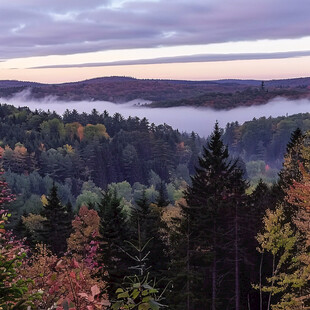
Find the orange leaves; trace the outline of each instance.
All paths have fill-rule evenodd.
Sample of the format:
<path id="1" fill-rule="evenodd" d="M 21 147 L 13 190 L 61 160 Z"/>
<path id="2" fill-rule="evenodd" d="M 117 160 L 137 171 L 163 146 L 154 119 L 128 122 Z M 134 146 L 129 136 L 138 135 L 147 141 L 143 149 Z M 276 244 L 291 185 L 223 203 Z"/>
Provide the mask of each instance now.
<path id="1" fill-rule="evenodd" d="M 72 253 L 78 260 L 90 258 L 94 259 L 96 254 L 93 247 L 97 247 L 94 243 L 95 238 L 99 235 L 99 229 L 100 219 L 97 212 L 94 210 L 89 210 L 86 206 L 82 206 L 79 211 L 79 213 L 72 222 L 73 232 L 70 236 L 67 241 L 68 245 L 68 251 Z"/>
<path id="2" fill-rule="evenodd" d="M 84 128 L 81 124 L 77 129 L 77 136 L 78 136 L 80 141 L 82 141 L 84 137 Z"/>
<path id="3" fill-rule="evenodd" d="M 74 123 L 69 123 L 65 125 L 65 131 L 67 136 L 72 140 L 74 140 L 74 136 L 76 136 L 78 137 L 80 141 L 82 141 L 84 136 L 84 128 L 81 124 L 77 122 L 72 122 Z"/>
<path id="4" fill-rule="evenodd" d="M 293 184 L 288 191 L 286 199 L 289 203 L 296 207 L 297 207 L 296 213 L 293 220 L 295 225 L 305 238 L 305 243 L 306 241 L 307 246 L 310 246 L 310 224 L 309 226 L 310 220 L 310 174 L 305 170 L 304 166 L 300 164 L 300 169 L 302 176 L 301 182 L 294 181 Z M 309 256 L 307 263 L 310 264 Z"/>
<path id="5" fill-rule="evenodd" d="M 289 203 L 297 206 L 304 209 L 305 211 L 310 212 L 310 175 L 300 163 L 300 170 L 302 174 L 302 179 L 300 182 L 294 181 L 293 184 L 288 191 L 287 196 L 286 198 Z"/>

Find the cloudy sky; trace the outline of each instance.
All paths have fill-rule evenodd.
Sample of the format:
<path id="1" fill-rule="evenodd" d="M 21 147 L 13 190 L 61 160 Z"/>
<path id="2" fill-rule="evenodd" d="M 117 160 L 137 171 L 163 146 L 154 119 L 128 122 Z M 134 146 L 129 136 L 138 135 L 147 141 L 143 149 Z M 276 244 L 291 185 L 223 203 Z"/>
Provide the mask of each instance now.
<path id="1" fill-rule="evenodd" d="M 59 82 L 72 81 L 101 76 L 121 75 L 142 78 L 159 78 L 205 80 L 225 78 L 245 78 L 265 79 L 310 76 L 310 0 L 135 0 L 0 0 L 0 79 L 15 79 L 45 82 Z"/>

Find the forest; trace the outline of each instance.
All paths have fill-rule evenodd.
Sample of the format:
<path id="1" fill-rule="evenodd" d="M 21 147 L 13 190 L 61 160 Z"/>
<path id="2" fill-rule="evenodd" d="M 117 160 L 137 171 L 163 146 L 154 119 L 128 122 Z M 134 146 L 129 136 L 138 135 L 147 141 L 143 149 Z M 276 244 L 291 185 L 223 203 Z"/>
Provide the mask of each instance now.
<path id="1" fill-rule="evenodd" d="M 309 82 L 309 78 L 301 78 L 263 81 L 255 80 L 225 80 L 203 81 L 177 80 L 151 79 L 138 79 L 130 77 L 118 76 L 113 76 L 109 77 L 102 77 L 76 82 L 57 84 L 46 84 L 30 82 L 5 80 L 0 81 L 0 98 L 11 99 L 26 91 L 30 99 L 43 99 L 50 96 L 62 102 L 75 101 L 108 101 L 116 103 L 124 103 L 138 98 L 152 102 L 148 107 L 169 107 L 184 106 L 207 107 L 219 110 L 224 109 L 230 109 L 242 106 L 262 105 L 278 97 L 293 100 L 306 98 L 310 98 Z"/>
<path id="2" fill-rule="evenodd" d="M 68 110 L 61 116 L 54 112 L 34 111 L 2 104 L 0 108 L 0 151 L 1 161 L 0 204 L 0 309 L 113 309 L 152 310 L 156 309 L 189 310 L 220 309 L 251 310 L 310 309 L 310 216 L 308 203 L 310 196 L 310 126 L 308 114 L 300 114 L 289 117 L 255 119 L 243 124 L 229 123 L 223 131 L 216 122 L 210 138 L 204 139 L 195 134 L 180 133 L 166 124 L 155 126 L 146 119 L 132 118 L 124 119 L 118 112 L 112 116 L 106 111 L 100 115 L 95 109 L 89 114 Z"/>

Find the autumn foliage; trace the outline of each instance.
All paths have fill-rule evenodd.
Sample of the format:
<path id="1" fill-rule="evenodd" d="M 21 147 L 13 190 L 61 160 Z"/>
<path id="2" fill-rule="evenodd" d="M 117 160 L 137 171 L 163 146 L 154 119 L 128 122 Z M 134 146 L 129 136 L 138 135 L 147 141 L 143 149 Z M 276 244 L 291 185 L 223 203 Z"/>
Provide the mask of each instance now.
<path id="1" fill-rule="evenodd" d="M 29 293 L 39 291 L 42 295 L 41 299 L 36 301 L 36 306 L 42 309 L 48 309 L 56 305 L 58 310 L 65 309 L 77 309 L 84 310 L 103 309 L 103 306 L 108 306 L 107 296 L 101 295 L 105 286 L 104 283 L 94 277 L 95 270 L 90 268 L 83 261 L 78 261 L 74 258 L 67 256 L 59 258 L 48 250 L 42 245 L 38 245 L 35 253 L 32 258 L 27 261 L 23 266 L 21 273 L 23 277 L 31 277 L 34 281 L 29 287 Z"/>

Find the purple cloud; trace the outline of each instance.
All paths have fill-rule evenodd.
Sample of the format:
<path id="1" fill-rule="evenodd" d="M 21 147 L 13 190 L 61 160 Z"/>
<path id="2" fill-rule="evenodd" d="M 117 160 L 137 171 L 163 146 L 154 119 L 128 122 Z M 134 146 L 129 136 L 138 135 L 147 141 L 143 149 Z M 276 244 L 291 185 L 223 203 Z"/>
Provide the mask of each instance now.
<path id="1" fill-rule="evenodd" d="M 310 35 L 310 0 L 293 1 L 273 0 L 250 1 L 246 0 L 190 0 L 161 0 L 150 2 L 137 0 L 124 3 L 120 8 L 113 8 L 113 0 L 94 0 L 90 1 L 80 0 L 55 0 L 51 1 L 33 0 L 15 0 L 10 2 L 0 4 L 0 42 L 1 48 L 0 59 L 6 59 L 17 57 L 48 55 L 55 54 L 62 55 L 76 53 L 119 49 L 216 43 L 221 42 L 266 39 L 297 38 Z"/>
<path id="2" fill-rule="evenodd" d="M 164 57 L 152 59 L 145 59 L 129 60 L 98 63 L 66 64 L 56 65 L 52 65 L 33 67 L 28 69 L 36 69 L 59 68 L 75 68 L 92 67 L 115 66 L 130 65 L 153 64 L 176 63 L 201 62 L 213 62 L 222 61 L 245 60 L 272 59 L 278 59 L 308 56 L 310 56 L 310 51 L 304 51 L 302 52 L 291 52 L 269 53 L 254 53 L 232 54 L 219 54 L 197 55 L 184 56 L 168 57 Z"/>

